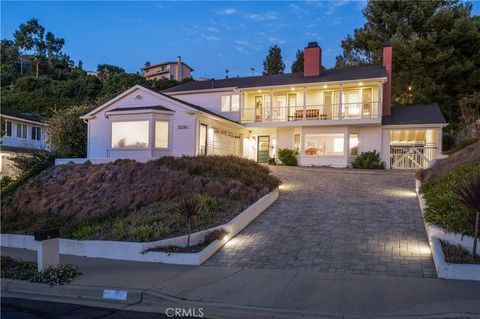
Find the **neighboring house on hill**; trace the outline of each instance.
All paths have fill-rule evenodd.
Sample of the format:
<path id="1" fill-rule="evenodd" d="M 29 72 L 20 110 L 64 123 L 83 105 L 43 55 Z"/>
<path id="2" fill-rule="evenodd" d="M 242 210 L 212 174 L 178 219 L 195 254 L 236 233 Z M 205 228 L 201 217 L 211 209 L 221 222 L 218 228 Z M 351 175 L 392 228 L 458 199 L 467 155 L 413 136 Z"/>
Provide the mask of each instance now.
<path id="1" fill-rule="evenodd" d="M 88 159 L 95 163 L 103 162 L 118 158 L 128 158 L 145 161 L 163 156 L 231 154 L 251 159 L 264 164 L 275 156 L 280 148 L 297 149 L 299 165 L 347 167 L 356 156 L 363 152 L 377 150 L 389 168 L 411 168 L 424 167 L 441 152 L 442 129 L 446 124 L 438 105 L 415 105 L 391 108 L 392 47 L 386 43 L 383 55 L 383 66 L 371 66 L 326 70 L 321 71 L 321 48 L 313 41 L 305 50 L 305 67 L 303 73 L 284 74 L 190 82 L 159 92 L 155 92 L 137 85 L 84 116 L 88 123 Z"/>
<path id="2" fill-rule="evenodd" d="M 1 175 L 16 175 L 17 173 L 12 165 L 11 158 L 17 154 L 28 154 L 40 150 L 49 150 L 45 142 L 46 138 L 46 131 L 47 125 L 44 118 L 34 114 L 26 113 L 2 108 L 0 112 L 1 120 L 1 127 L 2 135 L 0 147 L 1 163 Z"/>
<path id="3" fill-rule="evenodd" d="M 194 70 L 192 68 L 182 61 L 179 55 L 176 62 L 165 62 L 153 65 L 143 67 L 142 69 L 144 77 L 149 80 L 156 80 L 167 79 L 181 81 L 186 78 L 190 78 L 191 74 Z"/>

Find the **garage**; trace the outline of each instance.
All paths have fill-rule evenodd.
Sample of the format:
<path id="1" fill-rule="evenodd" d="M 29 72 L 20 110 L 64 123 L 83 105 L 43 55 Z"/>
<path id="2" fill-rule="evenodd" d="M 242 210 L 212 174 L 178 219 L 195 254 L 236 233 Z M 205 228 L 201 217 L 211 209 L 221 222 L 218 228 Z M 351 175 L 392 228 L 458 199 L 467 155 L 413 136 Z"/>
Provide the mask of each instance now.
<path id="1" fill-rule="evenodd" d="M 230 155 L 241 156 L 241 138 L 240 134 L 227 130 L 213 127 L 209 127 L 204 124 L 200 124 L 199 145 L 199 155 Z"/>

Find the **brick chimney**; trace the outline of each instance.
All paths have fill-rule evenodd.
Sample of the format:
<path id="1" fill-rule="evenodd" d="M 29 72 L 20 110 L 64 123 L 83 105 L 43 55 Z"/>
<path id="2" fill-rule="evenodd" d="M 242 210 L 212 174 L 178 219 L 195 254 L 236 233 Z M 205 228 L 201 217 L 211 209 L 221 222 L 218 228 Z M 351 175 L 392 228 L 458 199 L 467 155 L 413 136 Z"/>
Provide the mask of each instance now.
<path id="1" fill-rule="evenodd" d="M 306 77 L 315 76 L 319 76 L 321 72 L 321 67 L 322 51 L 317 42 L 309 42 L 307 47 L 304 50 L 304 76 Z"/>
<path id="2" fill-rule="evenodd" d="M 391 42 L 392 41 L 388 40 L 384 42 L 383 55 L 383 66 L 385 67 L 387 76 L 387 82 L 383 86 L 383 111 L 382 116 L 391 116 L 391 108 L 392 98 L 391 94 L 392 88 L 392 47 Z"/>

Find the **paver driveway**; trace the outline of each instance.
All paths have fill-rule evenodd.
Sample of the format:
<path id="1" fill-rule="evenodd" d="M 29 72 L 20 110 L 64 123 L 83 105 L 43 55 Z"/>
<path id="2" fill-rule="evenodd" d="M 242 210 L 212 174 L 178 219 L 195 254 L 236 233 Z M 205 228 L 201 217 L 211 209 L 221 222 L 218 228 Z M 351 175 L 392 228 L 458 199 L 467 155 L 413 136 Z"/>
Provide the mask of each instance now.
<path id="1" fill-rule="evenodd" d="M 435 277 L 436 275 L 419 206 L 414 191 L 414 173 L 402 171 L 368 171 L 290 167 L 273 167 L 272 171 L 283 181 L 279 199 L 204 264 L 206 265 L 280 269 L 296 269 L 300 268 L 331 272 L 344 272 L 362 274 L 423 277 Z"/>

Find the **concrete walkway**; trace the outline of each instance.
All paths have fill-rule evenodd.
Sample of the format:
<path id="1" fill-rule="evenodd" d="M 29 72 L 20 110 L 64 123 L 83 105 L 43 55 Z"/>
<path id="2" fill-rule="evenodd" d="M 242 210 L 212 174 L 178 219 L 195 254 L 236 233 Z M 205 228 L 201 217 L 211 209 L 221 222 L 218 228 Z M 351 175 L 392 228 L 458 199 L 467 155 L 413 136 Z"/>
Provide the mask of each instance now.
<path id="1" fill-rule="evenodd" d="M 279 199 L 266 210 L 253 222 L 204 264 L 206 265 L 224 267 L 242 267 L 259 269 L 306 270 L 354 274 L 400 276 L 407 277 L 437 277 L 415 190 L 414 172 L 387 170 L 383 171 L 269 166 L 283 182 Z"/>
<path id="2" fill-rule="evenodd" d="M 390 276 L 319 272 L 306 269 L 291 270 L 204 266 L 193 267 L 119 261 L 61 255 L 61 262 L 75 264 L 84 273 L 67 286 L 52 287 L 15 280 L 2 280 L 2 296 L 49 300 L 137 311 L 164 313 L 167 308 L 178 307 L 202 308 L 206 318 L 373 318 L 377 317 L 388 318 L 418 317 L 425 318 L 478 318 L 480 314 L 480 282 Z M 128 290 L 128 301 L 121 303 L 102 300 L 102 293 L 104 288 Z M 36 259 L 33 251 L 8 248 L 3 248 L 1 254 L 28 260 Z"/>

